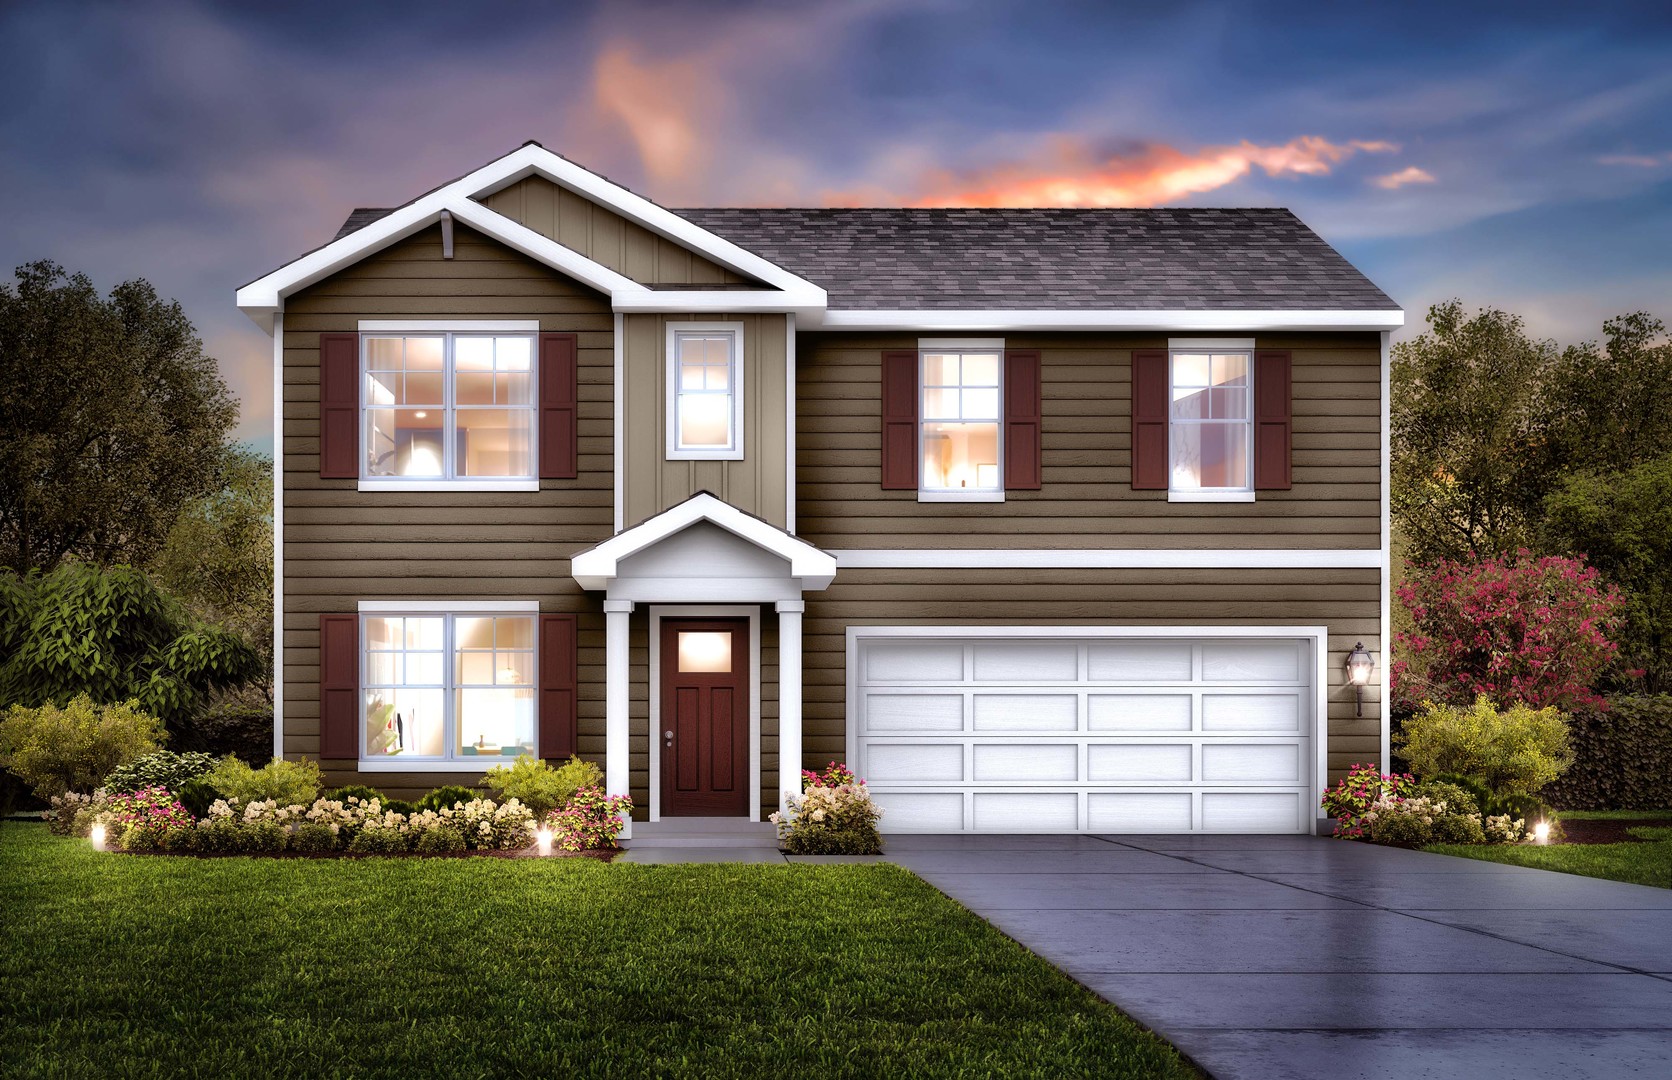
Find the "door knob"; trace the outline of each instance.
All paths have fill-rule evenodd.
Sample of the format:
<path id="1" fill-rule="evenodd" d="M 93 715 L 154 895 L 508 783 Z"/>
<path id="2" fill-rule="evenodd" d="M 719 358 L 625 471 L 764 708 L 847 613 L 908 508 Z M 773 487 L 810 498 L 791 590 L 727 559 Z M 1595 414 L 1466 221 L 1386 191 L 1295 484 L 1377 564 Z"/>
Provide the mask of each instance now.
<path id="1" fill-rule="evenodd" d="M 670 747 L 673 745 L 674 733 L 671 729 L 664 732 L 665 746 Z"/>

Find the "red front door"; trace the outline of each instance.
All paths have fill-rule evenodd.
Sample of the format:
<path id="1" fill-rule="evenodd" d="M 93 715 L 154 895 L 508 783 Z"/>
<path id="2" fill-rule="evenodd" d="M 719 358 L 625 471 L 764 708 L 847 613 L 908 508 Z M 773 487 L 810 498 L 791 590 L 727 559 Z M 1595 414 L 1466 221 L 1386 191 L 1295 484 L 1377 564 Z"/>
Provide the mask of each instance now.
<path id="1" fill-rule="evenodd" d="M 661 814 L 667 816 L 743 816 L 749 812 L 749 621 L 745 618 L 668 618 L 661 621 L 660 663 L 661 731 L 655 733 L 661 744 Z"/>

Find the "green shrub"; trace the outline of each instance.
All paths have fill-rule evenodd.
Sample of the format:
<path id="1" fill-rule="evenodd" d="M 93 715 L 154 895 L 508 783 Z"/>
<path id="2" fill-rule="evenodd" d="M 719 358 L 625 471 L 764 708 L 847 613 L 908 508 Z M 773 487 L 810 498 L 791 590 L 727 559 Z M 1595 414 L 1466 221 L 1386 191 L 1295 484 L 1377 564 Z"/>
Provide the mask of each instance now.
<path id="1" fill-rule="evenodd" d="M 69 834 L 77 837 L 86 838 L 90 835 L 92 827 L 98 817 L 103 811 L 103 807 L 85 806 L 75 812 L 70 828 Z"/>
<path id="2" fill-rule="evenodd" d="M 469 788 L 457 785 L 448 785 L 429 791 L 416 805 L 416 809 L 436 811 L 453 808 L 456 804 L 469 802 L 480 797 L 480 793 Z"/>
<path id="3" fill-rule="evenodd" d="M 782 839 L 781 847 L 786 853 L 798 855 L 831 855 L 876 854 L 881 852 L 881 845 L 875 830 L 855 829 L 803 829 L 792 831 Z"/>
<path id="4" fill-rule="evenodd" d="M 174 825 L 163 831 L 159 839 L 159 849 L 170 854 L 191 854 L 197 850 L 198 830 L 195 826 L 185 825 Z"/>
<path id="5" fill-rule="evenodd" d="M 209 772 L 216 766 L 217 759 L 210 754 L 191 752 L 179 754 L 166 750 L 158 750 L 112 770 L 100 786 L 110 793 L 124 793 L 160 786 L 177 793 L 186 782 Z"/>
<path id="6" fill-rule="evenodd" d="M 1418 846 L 1435 843 L 1479 844 L 1486 841 L 1480 817 L 1473 813 L 1458 813 L 1437 811 L 1437 800 L 1424 796 L 1412 796 L 1393 808 L 1379 809 L 1371 829 L 1371 839 L 1376 843 Z"/>
<path id="7" fill-rule="evenodd" d="M 61 708 L 49 703 L 33 709 L 14 704 L 0 721 L 0 765 L 28 784 L 39 798 L 46 799 L 72 791 L 93 791 L 114 769 L 157 750 L 166 736 L 161 721 L 140 709 L 137 701 L 99 706 L 83 693 Z"/>
<path id="8" fill-rule="evenodd" d="M 409 850 L 408 837 L 396 829 L 375 827 L 360 830 L 350 843 L 347 850 L 356 854 L 404 854 Z"/>
<path id="9" fill-rule="evenodd" d="M 244 851 L 245 837 L 240 823 L 231 818 L 218 818 L 197 824 L 191 850 L 201 854 L 235 854 Z"/>
<path id="10" fill-rule="evenodd" d="M 213 803 L 226 797 L 206 776 L 198 776 L 184 782 L 176 792 L 176 796 L 193 816 L 200 819 L 208 815 L 209 809 Z"/>
<path id="11" fill-rule="evenodd" d="M 1483 814 L 1486 804 L 1470 786 L 1447 780 L 1435 779 L 1421 782 L 1414 787 L 1413 794 L 1446 804 L 1447 812 L 1453 814 Z"/>
<path id="12" fill-rule="evenodd" d="M 603 775 L 596 764 L 573 757 L 557 768 L 529 755 L 519 755 L 510 766 L 496 766 L 487 771 L 485 783 L 496 792 L 500 803 L 515 798 L 534 813 L 536 818 L 542 818 L 551 811 L 565 806 L 582 787 L 602 787 Z"/>
<path id="13" fill-rule="evenodd" d="M 73 834 L 73 824 L 80 811 L 96 807 L 102 810 L 104 803 L 103 796 L 69 792 L 51 797 L 48 811 L 43 815 L 49 826 L 49 831 L 55 835 L 67 836 Z"/>
<path id="14" fill-rule="evenodd" d="M 350 798 L 357 798 L 363 803 L 376 799 L 383 803 L 388 803 L 388 797 L 375 789 L 365 785 L 348 785 L 330 791 L 325 797 L 330 800 L 347 804 Z"/>
<path id="15" fill-rule="evenodd" d="M 289 845 L 290 835 L 287 829 L 273 821 L 257 821 L 242 825 L 243 835 L 241 849 L 246 852 L 260 854 L 273 854 L 282 853 Z"/>
<path id="16" fill-rule="evenodd" d="M 305 759 L 294 762 L 276 758 L 260 769 L 253 768 L 235 756 L 228 756 L 203 778 L 228 800 L 237 799 L 243 806 L 255 801 L 274 800 L 281 805 L 311 805 L 318 796 L 321 788 L 321 774 L 318 764 Z"/>
<path id="17" fill-rule="evenodd" d="M 1574 715 L 1569 726 L 1574 755 L 1573 766 L 1540 794 L 1553 805 L 1573 810 L 1636 809 L 1652 810 L 1672 807 L 1672 695 L 1624 695 L 1610 698 L 1608 710 L 1588 710 Z"/>
<path id="18" fill-rule="evenodd" d="M 420 834 L 414 849 L 417 853 L 427 855 L 454 854 L 466 851 L 466 844 L 462 832 L 453 828 L 444 827 L 426 830 Z"/>
<path id="19" fill-rule="evenodd" d="M 1483 696 L 1468 708 L 1431 704 L 1408 719 L 1396 739 L 1399 750 L 1419 779 L 1454 774 L 1476 780 L 1494 796 L 1533 794 L 1556 779 L 1572 762 L 1565 719 L 1555 707 L 1534 710 L 1520 703 L 1501 711 Z"/>
<path id="20" fill-rule="evenodd" d="M 390 798 L 383 800 L 381 806 L 384 811 L 397 813 L 408 816 L 416 812 L 417 808 L 415 804 L 408 801 Z"/>
<path id="21" fill-rule="evenodd" d="M 293 851 L 304 854 L 321 854 L 333 852 L 337 848 L 338 838 L 328 825 L 316 822 L 307 822 L 298 826 L 292 837 L 291 844 Z"/>

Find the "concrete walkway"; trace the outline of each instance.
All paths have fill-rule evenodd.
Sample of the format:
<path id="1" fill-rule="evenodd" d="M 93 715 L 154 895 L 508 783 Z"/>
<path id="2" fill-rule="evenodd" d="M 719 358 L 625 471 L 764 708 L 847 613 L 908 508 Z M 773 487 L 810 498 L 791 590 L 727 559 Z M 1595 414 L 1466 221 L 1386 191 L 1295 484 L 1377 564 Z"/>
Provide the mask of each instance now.
<path id="1" fill-rule="evenodd" d="M 1550 1078 L 1672 1076 L 1672 891 L 1335 840 L 1304 837 L 893 836 L 888 855 L 1168 1039 L 1218 1078 Z"/>

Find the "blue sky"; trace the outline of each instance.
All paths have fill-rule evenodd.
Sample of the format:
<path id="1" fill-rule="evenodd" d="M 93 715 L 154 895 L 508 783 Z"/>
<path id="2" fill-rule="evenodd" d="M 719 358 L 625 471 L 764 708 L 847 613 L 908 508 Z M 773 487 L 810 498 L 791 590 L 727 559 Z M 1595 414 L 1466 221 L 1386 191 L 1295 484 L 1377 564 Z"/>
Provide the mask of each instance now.
<path id="1" fill-rule="evenodd" d="M 8 62 L 0 68 L 0 258 L 7 267 L 45 257 L 87 272 L 103 287 L 140 275 L 183 302 L 245 406 L 240 435 L 270 447 L 270 353 L 264 335 L 233 308 L 234 287 L 330 237 L 351 206 L 396 204 L 533 138 L 667 205 L 982 204 L 1289 205 L 1403 304 L 1415 324 L 1428 304 L 1452 296 L 1520 311 L 1537 332 L 1567 341 L 1597 337 L 1607 315 L 1641 308 L 1672 318 L 1672 4 L 1159 4 L 873 0 L 855 3 L 361 4 L 57 3 L 0 6 Z"/>

